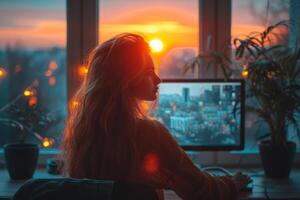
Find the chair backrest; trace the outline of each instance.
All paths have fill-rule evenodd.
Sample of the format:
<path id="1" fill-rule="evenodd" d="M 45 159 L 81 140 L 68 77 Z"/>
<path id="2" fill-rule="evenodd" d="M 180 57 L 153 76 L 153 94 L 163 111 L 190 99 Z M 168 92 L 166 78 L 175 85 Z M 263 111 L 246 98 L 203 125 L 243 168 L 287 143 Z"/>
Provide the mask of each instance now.
<path id="1" fill-rule="evenodd" d="M 114 184 L 112 195 L 112 200 L 159 200 L 159 199 L 158 195 L 153 187 L 144 184 L 136 183 L 120 182 L 116 181 Z"/>
<path id="2" fill-rule="evenodd" d="M 19 189 L 14 196 L 12 200 L 70 200 L 68 199 L 77 200 L 130 200 L 141 200 L 139 199 L 148 200 L 159 200 L 158 196 L 154 189 L 148 186 L 142 184 L 123 182 L 117 182 L 105 180 L 82 179 L 66 178 L 52 178 L 50 179 L 32 179 L 24 183 Z"/>

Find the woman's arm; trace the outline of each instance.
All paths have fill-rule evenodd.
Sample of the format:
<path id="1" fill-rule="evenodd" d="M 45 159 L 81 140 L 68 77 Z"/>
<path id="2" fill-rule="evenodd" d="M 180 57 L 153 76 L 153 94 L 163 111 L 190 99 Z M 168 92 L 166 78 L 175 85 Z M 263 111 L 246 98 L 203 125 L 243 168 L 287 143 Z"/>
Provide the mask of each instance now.
<path id="1" fill-rule="evenodd" d="M 158 146 L 158 154 L 161 161 L 159 170 L 162 175 L 162 177 L 166 177 L 166 186 L 170 188 L 176 192 L 181 198 L 186 199 L 191 199 L 220 200 L 233 200 L 237 198 L 237 188 L 235 184 L 231 178 L 225 176 L 219 177 L 213 177 L 207 173 L 201 171 L 195 166 L 191 160 L 184 151 L 173 138 L 165 126 L 158 122 L 157 121 L 157 125 L 159 129 Z"/>

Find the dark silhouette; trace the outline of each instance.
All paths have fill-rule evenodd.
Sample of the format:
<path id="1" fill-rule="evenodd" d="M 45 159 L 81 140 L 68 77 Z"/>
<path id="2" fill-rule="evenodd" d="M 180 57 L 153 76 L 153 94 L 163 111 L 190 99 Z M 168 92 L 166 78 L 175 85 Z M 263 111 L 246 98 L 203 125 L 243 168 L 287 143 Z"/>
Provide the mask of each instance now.
<path id="1" fill-rule="evenodd" d="M 64 165 L 66 175 L 75 178 L 87 178 L 141 183 L 155 187 L 163 200 L 163 194 L 161 189 L 170 188 L 184 199 L 204 199 L 208 200 L 225 199 L 231 200 L 237 198 L 237 190 L 246 186 L 249 181 L 247 176 L 239 174 L 232 177 L 223 176 L 213 177 L 197 168 L 173 138 L 166 127 L 159 122 L 147 116 L 142 106 L 143 101 L 154 101 L 157 97 L 159 78 L 155 72 L 155 68 L 150 53 L 148 45 L 141 36 L 127 33 L 119 35 L 105 42 L 93 50 L 88 60 L 88 73 L 82 85 L 74 98 L 77 103 L 75 108 L 71 109 L 64 135 L 64 140 L 62 145 L 65 161 Z"/>

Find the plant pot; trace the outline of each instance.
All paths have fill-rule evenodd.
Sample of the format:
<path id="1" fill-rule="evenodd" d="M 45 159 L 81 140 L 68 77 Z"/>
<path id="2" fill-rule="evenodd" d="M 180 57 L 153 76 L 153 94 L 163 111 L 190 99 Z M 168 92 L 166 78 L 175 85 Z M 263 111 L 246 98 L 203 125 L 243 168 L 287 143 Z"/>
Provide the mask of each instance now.
<path id="1" fill-rule="evenodd" d="M 37 144 L 28 144 L 14 143 L 10 143 L 12 144 L 8 144 L 4 145 L 4 151 L 6 166 L 8 170 L 11 179 L 16 180 L 28 179 L 32 178 L 34 172 L 36 168 L 39 152 L 39 148 Z"/>
<path id="2" fill-rule="evenodd" d="M 278 145 L 272 145 L 270 141 L 262 141 L 259 145 L 260 155 L 265 174 L 267 177 L 274 178 L 288 178 L 290 173 L 293 162 L 295 157 L 296 149 L 296 144 L 293 142 L 288 141 L 286 146 Z"/>

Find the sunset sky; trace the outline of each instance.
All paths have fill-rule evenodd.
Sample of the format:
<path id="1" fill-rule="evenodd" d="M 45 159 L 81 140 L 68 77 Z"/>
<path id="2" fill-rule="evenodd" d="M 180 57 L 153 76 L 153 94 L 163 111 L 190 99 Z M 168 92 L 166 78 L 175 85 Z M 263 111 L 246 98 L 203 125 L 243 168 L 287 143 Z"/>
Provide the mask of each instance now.
<path id="1" fill-rule="evenodd" d="M 166 49 L 177 47 L 197 47 L 199 38 L 198 21 L 198 0 L 154 0 L 148 1 L 144 0 L 100 0 L 99 31 L 99 36 L 100 42 L 122 32 L 130 32 L 141 33 L 149 40 L 154 38 L 158 38 L 162 40 Z M 7 44 L 15 45 L 16 43 L 25 47 L 35 48 L 36 47 L 50 47 L 55 46 L 66 47 L 66 5 L 64 0 L 53 0 L 49 1 L 31 0 L 23 0 L 21 4 L 19 0 L 0 0 L 0 48 L 3 48 Z M 244 0 L 233 0 L 232 28 L 233 36 L 244 34 L 254 31 L 259 31 L 265 27 L 253 17 L 249 10 L 246 10 L 248 1 Z M 264 9 L 266 1 L 257 1 L 257 6 Z"/>

